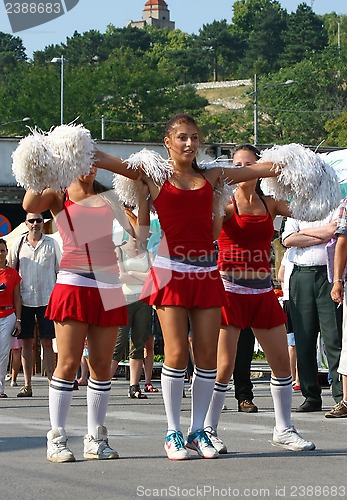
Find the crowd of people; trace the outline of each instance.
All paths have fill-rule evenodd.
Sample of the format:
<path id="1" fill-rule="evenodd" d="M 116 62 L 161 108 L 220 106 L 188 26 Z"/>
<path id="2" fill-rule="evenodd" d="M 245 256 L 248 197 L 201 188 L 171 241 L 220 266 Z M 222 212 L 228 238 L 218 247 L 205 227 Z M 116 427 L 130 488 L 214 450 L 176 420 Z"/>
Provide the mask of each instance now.
<path id="1" fill-rule="evenodd" d="M 279 172 L 272 163 L 259 161 L 260 153 L 254 146 L 245 143 L 235 149 L 232 166 L 214 165 L 210 168 L 200 168 L 197 162 L 201 136 L 196 121 L 188 114 L 175 115 L 167 124 L 164 141 L 173 171 L 161 183 L 143 169 L 133 169 L 123 160 L 98 150 L 89 173 L 80 175 L 64 191 L 27 189 L 23 201 L 28 232 L 15 242 L 8 256 L 5 240 L 0 240 L 0 331 L 0 397 L 5 397 L 4 384 L 13 330 L 22 350 L 24 385 L 16 396 L 32 397 L 32 346 L 35 318 L 38 324 L 44 364 L 49 382 L 49 410 L 51 429 L 47 434 L 47 459 L 53 462 L 75 462 L 75 455 L 69 447 L 66 428 L 76 377 L 82 363 L 79 385 L 87 385 L 87 432 L 84 438 L 84 457 L 88 459 L 116 459 L 120 455 L 110 446 L 105 423 L 112 378 L 130 339 L 130 382 L 128 396 L 134 399 L 147 399 L 147 393 L 159 391 L 151 382 L 154 349 L 153 314 L 158 318 L 164 342 L 164 361 L 161 372 L 161 389 L 167 420 L 164 448 L 169 460 L 187 460 L 192 449 L 201 457 L 214 459 L 227 452 L 227 446 L 218 434 L 218 424 L 233 373 L 239 412 L 257 412 L 249 376 L 255 336 L 263 349 L 271 369 L 270 387 L 274 406 L 275 424 L 272 439 L 272 445 L 296 451 L 314 450 L 316 445 L 299 435 L 291 420 L 293 369 L 289 355 L 287 329 L 295 338 L 298 382 L 305 399 L 296 412 L 321 411 L 321 390 L 317 381 L 316 345 L 318 332 L 322 335 L 332 380 L 332 394 L 336 404 L 326 417 L 347 417 L 347 322 L 342 323 L 342 311 L 337 304 L 344 301 L 343 272 L 347 260 L 346 205 L 342 205 L 339 216 L 331 213 L 326 220 L 312 223 L 293 219 L 287 201 L 274 199 L 261 191 L 259 178 L 276 177 Z M 117 202 L 105 195 L 96 178 L 98 168 L 108 170 L 137 184 L 138 210 L 135 216 L 134 207 L 125 207 L 127 239 L 116 249 L 112 236 Z M 273 289 L 270 262 L 270 247 L 274 232 L 273 220 L 278 214 L 288 218 L 282 236 L 283 244 L 293 249 L 290 259 L 292 265 L 285 310 L 281 306 Z M 191 385 L 191 420 L 186 434 L 182 433 L 180 417 L 189 350 L 194 361 Z M 62 256 L 57 249 L 55 240 L 42 233 L 43 212 L 51 211 L 62 240 Z M 153 206 L 158 215 L 162 237 L 154 252 L 149 242 L 150 211 Z M 337 235 L 333 284 L 328 281 L 325 245 Z M 238 187 L 224 204 L 220 186 L 231 181 Z M 58 354 L 56 366 L 52 345 L 55 336 Z M 145 373 L 145 390 L 141 391 L 140 380 L 143 369 Z"/>

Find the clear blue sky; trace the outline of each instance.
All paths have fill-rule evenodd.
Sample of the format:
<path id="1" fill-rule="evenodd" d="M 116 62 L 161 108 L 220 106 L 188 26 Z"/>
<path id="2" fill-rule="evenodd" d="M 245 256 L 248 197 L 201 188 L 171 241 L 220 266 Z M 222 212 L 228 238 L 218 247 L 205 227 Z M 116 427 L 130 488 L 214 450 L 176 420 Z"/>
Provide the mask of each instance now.
<path id="1" fill-rule="evenodd" d="M 71 10 L 59 18 L 35 28 L 15 33 L 15 36 L 19 36 L 23 41 L 28 57 L 32 56 L 33 51 L 45 49 L 46 45 L 64 43 L 67 37 L 71 37 L 76 29 L 80 33 L 93 29 L 105 32 L 107 25 L 112 24 L 118 27 L 124 27 L 129 19 L 140 20 L 142 16 L 142 11 L 146 0 L 79 0 L 78 4 Z M 176 22 L 176 27 L 187 33 L 197 33 L 203 24 L 211 23 L 215 20 L 226 19 L 229 23 L 233 17 L 232 0 L 166 0 L 170 9 L 171 19 Z M 347 14 L 347 0 L 306 0 L 307 5 L 312 5 L 314 11 L 318 14 L 334 12 L 341 14 Z M 0 31 L 12 34 L 11 27 L 7 17 L 4 2 L 0 0 Z M 280 4 L 289 12 L 295 11 L 298 5 L 304 1 L 284 0 Z"/>

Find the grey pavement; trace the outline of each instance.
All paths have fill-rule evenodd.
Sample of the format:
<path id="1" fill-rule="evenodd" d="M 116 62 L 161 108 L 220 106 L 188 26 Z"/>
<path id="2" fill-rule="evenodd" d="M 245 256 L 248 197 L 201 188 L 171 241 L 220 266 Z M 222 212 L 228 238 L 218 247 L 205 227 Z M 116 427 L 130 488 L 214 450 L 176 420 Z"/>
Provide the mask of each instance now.
<path id="1" fill-rule="evenodd" d="M 304 437 L 316 443 L 317 449 L 312 452 L 297 453 L 274 447 L 270 443 L 274 422 L 274 415 L 268 380 L 261 378 L 254 380 L 255 401 L 259 408 L 259 414 L 238 413 L 232 390 L 227 393 L 226 408 L 222 414 L 218 432 L 231 452 L 215 460 L 202 459 L 192 452 L 192 460 L 181 462 L 169 461 L 165 456 L 163 445 L 166 423 L 161 392 L 149 395 L 147 400 L 132 400 L 127 397 L 128 382 L 124 379 L 112 382 L 112 393 L 106 422 L 110 443 L 120 454 L 120 460 L 100 461 L 88 461 L 83 458 L 83 436 L 86 432 L 86 388 L 75 391 L 67 425 L 70 446 L 77 458 L 76 463 L 54 464 L 46 460 L 46 433 L 49 429 L 47 379 L 38 375 L 33 378 L 34 397 L 30 398 L 16 398 L 17 388 L 5 387 L 9 398 L 0 401 L 0 441 L 1 499 L 74 500 L 104 499 L 201 498 L 209 499 L 224 498 L 347 498 L 346 458 L 347 454 L 347 419 L 326 419 L 323 414 L 335 404 L 328 389 L 323 389 L 323 411 L 303 414 L 292 413 L 293 423 Z M 186 430 L 189 424 L 191 398 L 188 391 L 182 407 L 182 431 Z M 293 409 L 303 401 L 301 394 L 294 393 L 293 398 Z M 156 379 L 153 384 L 161 387 Z"/>

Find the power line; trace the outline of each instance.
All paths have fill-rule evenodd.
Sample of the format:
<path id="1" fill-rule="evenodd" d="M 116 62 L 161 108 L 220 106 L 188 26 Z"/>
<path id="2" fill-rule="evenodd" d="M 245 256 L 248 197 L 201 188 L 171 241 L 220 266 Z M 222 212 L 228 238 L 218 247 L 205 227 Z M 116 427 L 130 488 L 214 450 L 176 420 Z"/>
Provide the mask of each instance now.
<path id="1" fill-rule="evenodd" d="M 340 114 L 346 112 L 345 110 L 302 110 L 288 109 L 276 108 L 270 108 L 266 107 L 268 108 L 260 108 L 260 110 L 264 111 L 268 110 L 269 111 L 275 111 L 293 113 L 313 113 L 332 114 Z"/>

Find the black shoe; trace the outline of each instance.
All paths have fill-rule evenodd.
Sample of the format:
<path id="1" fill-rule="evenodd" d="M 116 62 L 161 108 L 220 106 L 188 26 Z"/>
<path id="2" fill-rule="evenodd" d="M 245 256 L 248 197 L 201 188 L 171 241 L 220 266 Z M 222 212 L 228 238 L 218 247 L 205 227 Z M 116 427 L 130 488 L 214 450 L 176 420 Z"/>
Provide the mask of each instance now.
<path id="1" fill-rule="evenodd" d="M 296 412 L 310 412 L 321 411 L 322 409 L 322 404 L 317 402 L 318 403 L 315 403 L 311 402 L 306 399 L 297 409 L 296 407 Z"/>

